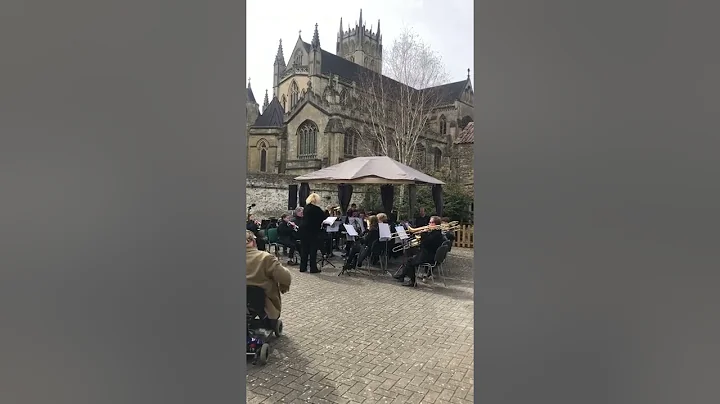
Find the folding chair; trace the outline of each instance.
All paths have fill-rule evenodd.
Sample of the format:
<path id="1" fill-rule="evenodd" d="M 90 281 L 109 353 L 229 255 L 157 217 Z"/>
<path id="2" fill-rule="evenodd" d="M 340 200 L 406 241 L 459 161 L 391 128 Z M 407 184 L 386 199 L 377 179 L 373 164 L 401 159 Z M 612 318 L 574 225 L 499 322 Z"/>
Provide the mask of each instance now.
<path id="1" fill-rule="evenodd" d="M 443 263 L 447 256 L 448 252 L 448 246 L 444 244 L 437 249 L 435 256 L 435 262 L 431 264 L 429 263 L 422 264 L 418 266 L 418 271 L 425 269 L 429 274 L 428 278 L 434 280 L 433 270 L 437 269 L 442 281 L 443 285 L 447 287 L 445 280 L 445 276 L 443 272 Z"/>

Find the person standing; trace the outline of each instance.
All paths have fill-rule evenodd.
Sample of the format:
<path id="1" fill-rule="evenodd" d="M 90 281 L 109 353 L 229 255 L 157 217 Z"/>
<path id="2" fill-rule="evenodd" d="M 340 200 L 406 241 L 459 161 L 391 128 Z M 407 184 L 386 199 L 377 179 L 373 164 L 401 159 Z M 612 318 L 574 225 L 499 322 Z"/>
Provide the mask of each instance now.
<path id="1" fill-rule="evenodd" d="M 418 216 L 415 217 L 415 222 L 413 227 L 417 228 L 422 227 L 429 225 L 430 221 L 430 217 L 426 216 L 425 208 L 421 207 L 419 210 Z"/>
<path id="2" fill-rule="evenodd" d="M 318 206 L 321 201 L 320 196 L 315 193 L 311 193 L 306 200 L 306 205 L 303 212 L 303 219 L 299 229 L 302 242 L 301 245 L 301 251 L 300 272 L 306 272 L 310 266 L 310 273 L 317 273 L 321 272 L 317 265 L 317 252 L 321 245 L 323 233 L 322 223 L 327 217 L 326 213 Z"/>

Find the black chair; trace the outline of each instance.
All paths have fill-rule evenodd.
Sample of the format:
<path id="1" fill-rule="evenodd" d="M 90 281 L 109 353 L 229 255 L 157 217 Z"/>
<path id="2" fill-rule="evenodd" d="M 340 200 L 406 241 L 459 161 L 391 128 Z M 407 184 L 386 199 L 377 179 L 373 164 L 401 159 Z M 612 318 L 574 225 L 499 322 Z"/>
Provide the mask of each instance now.
<path id="1" fill-rule="evenodd" d="M 426 270 L 428 274 L 427 278 L 434 280 L 433 270 L 437 269 L 439 275 L 444 286 L 447 287 L 445 280 L 445 275 L 443 271 L 443 264 L 446 258 L 448 253 L 449 247 L 443 243 L 436 252 L 435 257 L 434 263 L 425 263 L 418 266 L 417 272 L 416 276 L 421 274 L 421 278 L 425 279 L 424 274 L 421 270 Z"/>

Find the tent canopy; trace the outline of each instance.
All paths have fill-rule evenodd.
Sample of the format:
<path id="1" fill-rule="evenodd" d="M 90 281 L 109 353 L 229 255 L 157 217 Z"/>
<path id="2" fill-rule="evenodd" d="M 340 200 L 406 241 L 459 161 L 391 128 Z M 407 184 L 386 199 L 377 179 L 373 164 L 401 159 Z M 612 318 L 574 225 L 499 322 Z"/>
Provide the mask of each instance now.
<path id="1" fill-rule="evenodd" d="M 295 180 L 304 183 L 384 184 L 419 184 L 444 185 L 442 181 L 421 172 L 385 156 L 375 156 L 371 157 L 359 157 L 304 175 L 295 178 Z"/>

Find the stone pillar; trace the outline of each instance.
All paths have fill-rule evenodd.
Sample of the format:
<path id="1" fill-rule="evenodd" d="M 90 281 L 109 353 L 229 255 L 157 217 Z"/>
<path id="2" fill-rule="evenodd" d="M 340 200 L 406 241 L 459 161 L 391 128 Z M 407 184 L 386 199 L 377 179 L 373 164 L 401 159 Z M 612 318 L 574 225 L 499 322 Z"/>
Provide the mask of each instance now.
<path id="1" fill-rule="evenodd" d="M 342 156 L 342 141 L 345 131 L 341 118 L 331 118 L 328 123 L 324 131 L 327 140 L 326 142 L 328 162 L 329 165 L 334 165 L 339 163 Z"/>

